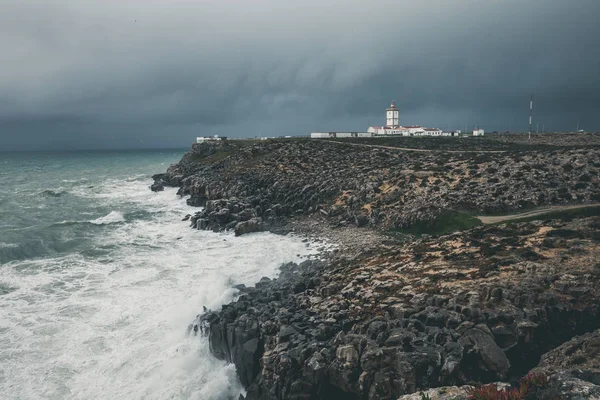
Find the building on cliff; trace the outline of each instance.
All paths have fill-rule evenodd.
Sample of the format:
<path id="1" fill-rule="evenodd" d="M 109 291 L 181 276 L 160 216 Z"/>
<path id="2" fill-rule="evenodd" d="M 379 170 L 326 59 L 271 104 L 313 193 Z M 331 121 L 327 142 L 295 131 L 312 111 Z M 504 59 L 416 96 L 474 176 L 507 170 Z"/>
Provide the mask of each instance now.
<path id="1" fill-rule="evenodd" d="M 450 136 L 457 137 L 461 135 L 460 131 L 445 132 L 437 128 L 425 128 L 419 125 L 415 125 L 403 126 L 399 124 L 399 110 L 393 100 L 390 107 L 386 108 L 386 126 L 372 126 L 367 129 L 367 132 L 371 133 L 375 136 L 390 135 L 415 136 Z M 472 132 L 474 136 L 483 136 L 483 129 Z"/>
<path id="2" fill-rule="evenodd" d="M 374 135 L 369 132 L 311 132 L 311 138 L 342 138 L 363 137 L 371 137 Z"/>
<path id="3" fill-rule="evenodd" d="M 210 142 L 215 141 L 220 141 L 227 140 L 227 137 L 215 135 L 211 136 L 205 137 L 197 137 L 196 139 L 196 143 Z"/>
<path id="4" fill-rule="evenodd" d="M 396 106 L 395 101 L 392 101 L 390 107 L 386 108 L 386 126 L 371 126 L 366 130 L 374 135 L 391 135 L 414 136 L 451 136 L 451 134 L 442 132 L 442 130 L 435 128 L 425 128 L 419 125 L 401 126 L 399 123 L 399 110 Z"/>
<path id="5" fill-rule="evenodd" d="M 399 124 L 399 110 L 393 100 L 391 104 L 386 110 L 386 124 L 383 126 L 370 126 L 366 132 L 315 132 L 311 133 L 311 138 L 338 138 L 367 137 L 393 135 L 410 136 L 426 136 L 437 137 L 442 136 L 453 137 L 457 137 L 461 136 L 461 130 L 445 132 L 437 128 L 425 128 L 419 125 L 415 125 L 403 126 Z M 483 136 L 483 129 L 478 129 L 473 131 L 473 136 Z"/>

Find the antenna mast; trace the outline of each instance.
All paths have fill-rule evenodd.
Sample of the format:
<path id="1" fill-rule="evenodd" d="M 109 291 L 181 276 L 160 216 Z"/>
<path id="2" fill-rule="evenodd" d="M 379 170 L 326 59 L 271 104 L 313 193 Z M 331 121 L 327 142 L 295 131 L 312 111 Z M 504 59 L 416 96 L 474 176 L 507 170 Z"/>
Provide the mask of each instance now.
<path id="1" fill-rule="evenodd" d="M 533 102 L 533 91 L 530 96 L 530 104 L 529 123 L 529 141 L 531 138 L 532 124 L 532 120 Z"/>

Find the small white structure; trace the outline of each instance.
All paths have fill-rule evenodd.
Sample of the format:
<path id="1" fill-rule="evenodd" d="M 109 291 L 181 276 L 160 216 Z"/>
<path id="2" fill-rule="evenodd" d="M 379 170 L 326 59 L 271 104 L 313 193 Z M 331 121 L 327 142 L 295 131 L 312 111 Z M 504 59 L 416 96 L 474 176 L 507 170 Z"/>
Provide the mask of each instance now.
<path id="1" fill-rule="evenodd" d="M 421 132 L 421 136 L 441 136 L 442 134 L 442 130 L 437 128 L 424 128 L 422 134 Z"/>
<path id="2" fill-rule="evenodd" d="M 319 138 L 343 138 L 364 137 L 372 137 L 374 133 L 368 132 L 313 132 L 310 137 L 314 139 Z"/>
<path id="3" fill-rule="evenodd" d="M 408 135 L 413 136 L 413 135 L 418 136 L 419 136 L 424 132 L 424 128 L 421 126 L 406 126 L 402 127 L 408 132 Z"/>
<path id="4" fill-rule="evenodd" d="M 385 130 L 385 134 L 390 135 L 400 135 L 409 136 L 409 132 L 403 127 L 401 126 L 397 126 L 399 127 L 392 128 L 388 128 Z"/>
<path id="5" fill-rule="evenodd" d="M 384 128 L 380 126 L 372 126 L 368 128 L 367 131 L 368 132 L 372 134 L 384 134 Z"/>
<path id="6" fill-rule="evenodd" d="M 335 137 L 335 134 L 332 132 L 314 132 L 312 133 L 311 134 L 311 138 L 331 138 Z"/>
<path id="7" fill-rule="evenodd" d="M 208 141 L 219 141 L 228 139 L 225 137 L 220 137 L 217 135 L 213 135 L 215 136 L 203 137 L 197 137 L 196 139 L 196 143 L 202 143 Z"/>
<path id="8" fill-rule="evenodd" d="M 484 130 L 482 129 L 477 129 L 473 130 L 473 136 L 484 136 Z"/>

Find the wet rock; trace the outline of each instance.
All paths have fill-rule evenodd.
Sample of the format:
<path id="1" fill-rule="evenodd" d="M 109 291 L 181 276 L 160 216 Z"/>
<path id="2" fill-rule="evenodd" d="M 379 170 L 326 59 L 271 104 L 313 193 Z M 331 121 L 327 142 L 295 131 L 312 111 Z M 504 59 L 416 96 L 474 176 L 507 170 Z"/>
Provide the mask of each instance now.
<path id="1" fill-rule="evenodd" d="M 262 224 L 262 219 L 258 218 L 253 218 L 249 220 L 237 223 L 235 227 L 235 236 L 239 236 L 250 233 L 262 231 L 264 228 Z"/>
<path id="2" fill-rule="evenodd" d="M 150 186 L 150 189 L 154 192 L 164 191 L 164 187 L 163 183 L 155 183 Z"/>

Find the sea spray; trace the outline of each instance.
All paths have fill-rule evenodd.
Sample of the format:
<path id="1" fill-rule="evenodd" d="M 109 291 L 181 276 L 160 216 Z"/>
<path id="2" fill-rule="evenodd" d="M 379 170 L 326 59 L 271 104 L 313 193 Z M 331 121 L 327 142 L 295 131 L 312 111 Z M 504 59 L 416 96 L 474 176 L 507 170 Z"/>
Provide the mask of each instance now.
<path id="1" fill-rule="evenodd" d="M 90 221 L 90 223 L 99 225 L 106 224 L 122 222 L 126 221 L 122 213 L 118 211 L 112 211 L 107 215 Z"/>
<path id="2" fill-rule="evenodd" d="M 230 286 L 239 283 L 251 285 L 263 276 L 275 276 L 281 263 L 300 260 L 315 251 L 298 237 L 260 233 L 236 238 L 230 233 L 219 234 L 189 229 L 188 223 L 181 221 L 182 216 L 193 211 L 173 188 L 156 194 L 148 189 L 149 179 L 140 179 L 138 170 L 155 171 L 141 161 L 132 167 L 129 158 L 123 157 L 129 168 L 114 167 L 114 172 L 73 177 L 73 182 L 63 182 L 70 195 L 39 199 L 39 188 L 21 187 L 22 193 L 32 193 L 21 206 L 14 201 L 13 214 L 23 213 L 7 222 L 10 236 L 1 242 L 32 248 L 25 253 L 15 254 L 15 246 L 6 246 L 0 272 L 0 387 L 4 399 L 97 399 L 116 398 L 139 399 L 220 399 L 237 396 L 241 389 L 233 367 L 211 357 L 206 339 L 186 335 L 186 327 L 204 307 L 217 309 L 237 294 Z M 45 202 L 49 208 L 30 214 L 37 201 Z M 45 175 L 37 185 L 59 186 Z M 61 225 L 61 221 L 81 221 Z"/>

